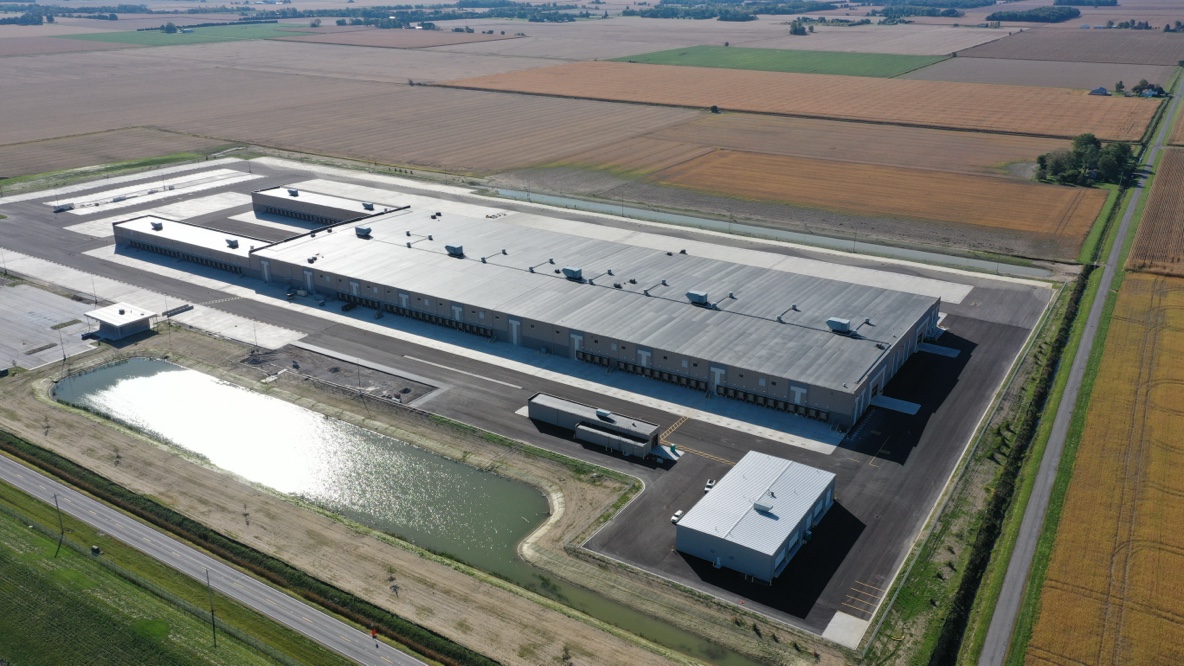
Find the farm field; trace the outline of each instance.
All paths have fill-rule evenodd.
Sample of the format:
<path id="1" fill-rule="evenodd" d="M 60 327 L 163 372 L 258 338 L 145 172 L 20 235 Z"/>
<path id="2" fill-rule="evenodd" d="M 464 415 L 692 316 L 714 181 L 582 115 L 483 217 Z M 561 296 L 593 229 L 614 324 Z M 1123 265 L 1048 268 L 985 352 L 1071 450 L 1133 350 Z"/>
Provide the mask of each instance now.
<path id="1" fill-rule="evenodd" d="M 1163 32 L 1156 30 L 1144 31 L 1122 30 L 1059 30 L 1033 29 L 969 49 L 958 52 L 958 57 L 1105 63 L 1175 66 L 1184 58 L 1184 34 Z"/>
<path id="2" fill-rule="evenodd" d="M 9 145 L 0 147 L 0 179 L 124 161 L 183 152 L 209 150 L 225 144 L 225 142 L 146 128 L 131 128 L 121 130 Z"/>
<path id="3" fill-rule="evenodd" d="M 878 215 L 957 223 L 1043 235 L 1079 244 L 1089 230 L 1108 195 L 1104 190 L 1024 183 L 995 178 L 910 169 L 833 162 L 822 160 L 720 150 L 655 174 L 652 179 L 666 185 L 702 190 L 748 199 L 791 202 L 798 205 L 868 216 Z"/>
<path id="4" fill-rule="evenodd" d="M 903 74 L 901 78 L 921 80 L 1066 88 L 1091 89 L 1100 86 L 1111 88 L 1120 79 L 1130 87 L 1142 79 L 1166 86 L 1174 74 L 1174 67 L 1155 65 L 1132 65 L 1099 63 L 959 57 L 948 59 L 930 66 Z"/>
<path id="5" fill-rule="evenodd" d="M 1088 96 L 1084 92 L 1061 89 L 835 76 L 609 62 L 580 62 L 533 70 L 451 81 L 442 86 L 704 108 L 716 105 L 727 110 L 971 130 L 992 131 L 1067 138 L 1087 131 L 1107 140 L 1139 140 L 1159 103 L 1154 100 Z"/>
<path id="6" fill-rule="evenodd" d="M 29 529 L 7 514 L 0 514 L 0 598 L 4 599 L 4 612 L 0 614 L 0 660 L 14 664 L 269 664 L 273 661 L 223 635 L 216 650 L 212 647 L 208 624 L 175 608 L 72 550 L 65 549 L 55 560 L 56 541 Z"/>
<path id="7" fill-rule="evenodd" d="M 295 33 L 289 28 L 282 28 L 275 24 L 249 24 L 245 25 L 219 26 L 194 28 L 192 33 L 179 33 L 170 34 L 159 31 L 140 31 L 97 33 L 65 36 L 62 38 L 100 42 L 110 42 L 143 46 L 166 46 L 209 43 L 237 40 L 249 40 L 291 36 Z"/>
<path id="8" fill-rule="evenodd" d="M 1184 514 L 1184 478 L 1178 473 L 1184 459 L 1180 433 L 1184 427 L 1184 411 L 1179 408 L 1179 388 L 1184 382 L 1184 309 L 1184 280 L 1128 273 L 1119 294 L 1075 462 L 1040 599 L 1039 612 L 1025 656 L 1026 664 L 1171 664 L 1184 662 L 1184 621 L 1174 589 L 1184 572 L 1184 536 L 1179 528 L 1179 516 Z"/>
<path id="9" fill-rule="evenodd" d="M 68 39 L 47 36 L 43 37 L 16 37 L 0 38 L 0 57 L 38 55 L 84 51 L 112 50 L 117 49 L 132 48 L 136 45 L 125 43 Z"/>
<path id="10" fill-rule="evenodd" d="M 277 39 L 297 42 L 398 49 L 413 49 L 509 39 L 514 39 L 513 33 L 506 35 L 491 35 L 476 33 L 459 33 L 448 31 L 375 29 L 371 30 L 355 30 L 323 34 L 308 34 L 292 37 L 277 37 Z"/>
<path id="11" fill-rule="evenodd" d="M 391 164 L 407 164 L 469 172 L 484 172 L 558 160 L 564 156 L 694 118 L 699 113 L 689 110 L 519 96 L 421 86 L 378 84 L 372 81 L 239 70 L 194 61 L 168 62 L 159 57 L 101 58 L 131 51 L 68 56 L 70 60 L 87 58 L 89 68 L 63 68 L 60 60 L 43 69 L 32 66 L 13 73 L 0 68 L 0 87 L 19 80 L 24 94 L 5 99 L 5 137 L 16 143 L 48 138 L 68 126 L 76 134 L 143 125 L 221 139 Z M 284 44 L 314 51 L 337 48 L 363 55 L 367 49 Z M 82 76 L 103 82 L 101 86 L 79 86 Z M 422 53 L 375 49 L 375 53 Z M 220 96 L 206 94 L 216 88 Z"/>
<path id="12" fill-rule="evenodd" d="M 947 56 L 956 51 L 999 38 L 1003 34 L 999 30 L 914 25 L 841 27 L 816 26 L 816 32 L 806 37 L 788 37 L 784 16 L 764 16 L 755 21 L 741 23 L 712 21 L 674 21 L 628 17 L 615 17 L 609 20 L 560 24 L 526 24 L 505 20 L 445 21 L 438 24 L 446 30 L 469 25 L 475 29 L 526 33 L 526 38 L 512 42 L 493 42 L 442 47 L 458 52 L 581 60 L 620 58 L 641 53 L 702 45 L 757 47 L 822 51 Z"/>
<path id="13" fill-rule="evenodd" d="M 1127 269 L 1137 270 L 1184 277 L 1184 197 L 1184 149 L 1174 148 L 1166 151 L 1160 163 L 1149 201 L 1146 205 L 1135 240 L 1127 260 Z"/>
<path id="14" fill-rule="evenodd" d="M 710 46 L 697 46 L 686 48 L 648 53 L 617 59 L 623 61 L 663 65 L 672 65 L 765 71 L 877 77 L 893 77 L 937 63 L 945 59 L 941 56 L 918 56 L 757 48 Z"/>
<path id="15" fill-rule="evenodd" d="M 1180 114 L 1176 119 L 1169 141 L 1170 144 L 1179 146 L 1184 144 L 1184 114 Z"/>
<path id="16" fill-rule="evenodd" d="M 643 174 L 668 167 L 717 148 L 742 151 L 892 166 L 909 167 L 981 175 L 1011 175 L 1010 165 L 1034 164 L 1037 156 L 1069 145 L 1065 140 L 982 133 L 964 132 L 751 114 L 729 113 L 725 114 L 705 114 L 691 121 L 573 155 L 562 160 L 562 164 L 595 168 L 606 168 Z"/>

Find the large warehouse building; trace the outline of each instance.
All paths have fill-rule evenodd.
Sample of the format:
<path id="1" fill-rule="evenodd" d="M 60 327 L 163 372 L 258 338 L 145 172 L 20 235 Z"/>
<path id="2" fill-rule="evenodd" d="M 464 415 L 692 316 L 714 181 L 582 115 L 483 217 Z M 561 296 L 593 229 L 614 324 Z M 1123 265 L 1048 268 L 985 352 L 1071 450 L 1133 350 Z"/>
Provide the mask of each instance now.
<path id="1" fill-rule="evenodd" d="M 729 568 L 759 581 L 770 582 L 778 576 L 808 538 L 809 531 L 819 522 L 834 502 L 835 475 L 812 467 L 757 452 L 749 452 L 691 509 L 678 522 L 676 548 L 680 552 L 709 561 L 716 567 Z"/>
<path id="2" fill-rule="evenodd" d="M 841 429 L 851 426 L 924 338 L 936 331 L 940 301 L 934 297 L 688 255 L 673 238 L 667 251 L 459 215 L 381 205 L 371 214 L 360 202 L 316 197 L 301 190 L 295 197 L 278 187 L 256 202 L 274 214 L 283 198 L 316 204 L 316 216 L 349 220 L 273 244 L 204 230 L 181 223 L 142 218 L 114 224 L 118 243 L 217 264 L 248 275 L 523 346 L 823 420 Z"/>

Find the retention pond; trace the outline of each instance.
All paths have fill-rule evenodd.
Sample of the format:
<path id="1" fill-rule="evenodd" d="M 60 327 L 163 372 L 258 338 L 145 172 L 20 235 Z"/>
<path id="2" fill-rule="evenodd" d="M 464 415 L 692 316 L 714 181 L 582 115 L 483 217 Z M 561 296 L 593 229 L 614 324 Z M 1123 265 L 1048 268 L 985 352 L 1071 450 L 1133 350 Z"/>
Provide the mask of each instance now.
<path id="1" fill-rule="evenodd" d="M 754 662 L 693 635 L 578 586 L 547 577 L 517 556 L 517 545 L 548 516 L 547 499 L 535 488 L 443 457 L 380 434 L 162 360 L 138 358 L 62 379 L 54 388 L 55 399 L 102 414 L 241 477 L 314 504 L 349 519 L 460 560 L 697 659 L 724 666 L 755 666 Z"/>

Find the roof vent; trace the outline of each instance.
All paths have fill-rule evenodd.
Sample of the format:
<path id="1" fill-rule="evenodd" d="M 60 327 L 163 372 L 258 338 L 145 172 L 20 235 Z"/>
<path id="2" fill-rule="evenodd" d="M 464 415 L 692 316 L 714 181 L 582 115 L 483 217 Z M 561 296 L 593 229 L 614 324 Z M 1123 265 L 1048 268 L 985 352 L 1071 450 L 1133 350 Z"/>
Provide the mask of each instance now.
<path id="1" fill-rule="evenodd" d="M 373 211 L 374 209 L 374 203 L 370 202 L 363 202 L 362 205 L 363 208 L 368 211 Z"/>
<path id="2" fill-rule="evenodd" d="M 307 262 L 310 264 L 316 263 L 315 262 L 317 258 L 315 255 L 313 256 L 308 257 Z"/>
<path id="3" fill-rule="evenodd" d="M 563 267 L 562 271 L 565 277 L 570 280 L 577 281 L 582 280 L 582 269 L 578 267 Z"/>
<path id="4" fill-rule="evenodd" d="M 686 296 L 690 301 L 690 302 L 696 305 L 709 305 L 708 293 L 705 291 L 687 291 Z"/>
<path id="5" fill-rule="evenodd" d="M 833 332 L 845 334 L 850 332 L 850 320 L 836 317 L 831 317 L 826 322 L 827 325 Z"/>
<path id="6" fill-rule="evenodd" d="M 601 408 L 597 408 L 596 413 L 597 417 L 603 420 L 612 422 L 613 418 L 613 413 L 609 410 Z"/>
<path id="7" fill-rule="evenodd" d="M 680 254 L 685 255 L 687 254 L 687 251 L 685 249 L 681 249 L 679 252 Z"/>
<path id="8" fill-rule="evenodd" d="M 237 249 L 239 246 L 239 242 L 237 239 L 227 238 L 226 241 L 228 247 L 232 249 Z"/>
<path id="9" fill-rule="evenodd" d="M 463 245 L 445 245 L 445 249 L 450 256 L 457 257 L 464 257 Z"/>
<path id="10" fill-rule="evenodd" d="M 632 278 L 628 280 L 629 283 L 635 285 L 637 284 L 637 280 L 633 278 Z"/>
<path id="11" fill-rule="evenodd" d="M 290 196 L 295 197 L 299 196 L 299 190 L 295 188 L 288 188 L 287 191 L 289 195 Z"/>
<path id="12" fill-rule="evenodd" d="M 429 217 L 434 220 L 438 218 L 437 217 L 436 214 L 433 214 Z"/>
<path id="13" fill-rule="evenodd" d="M 118 311 L 120 315 L 124 315 L 125 313 L 125 309 L 121 308 Z"/>
<path id="14" fill-rule="evenodd" d="M 361 226 L 356 226 L 355 230 L 357 237 L 362 238 L 369 238 L 371 234 L 371 227 Z"/>
<path id="15" fill-rule="evenodd" d="M 163 229 L 163 222 L 157 221 L 150 222 L 152 230 L 159 231 Z"/>

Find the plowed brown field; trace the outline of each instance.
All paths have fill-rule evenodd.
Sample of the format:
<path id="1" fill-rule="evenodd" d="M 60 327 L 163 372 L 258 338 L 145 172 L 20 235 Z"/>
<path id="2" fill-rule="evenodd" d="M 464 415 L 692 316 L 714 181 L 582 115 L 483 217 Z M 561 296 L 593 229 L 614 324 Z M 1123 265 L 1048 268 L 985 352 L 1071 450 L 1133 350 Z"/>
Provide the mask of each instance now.
<path id="1" fill-rule="evenodd" d="M 181 152 L 205 150 L 222 145 L 226 142 L 144 128 L 132 128 L 123 130 L 4 146 L 0 146 L 0 178 L 6 178 L 163 155 Z"/>
<path id="2" fill-rule="evenodd" d="M 998 178 L 834 162 L 821 160 L 728 151 L 718 151 L 656 174 L 655 178 L 662 184 L 704 190 L 741 198 L 784 202 L 860 215 L 914 218 L 1041 234 L 1081 242 L 1108 197 L 1103 190 L 1024 183 Z"/>
<path id="3" fill-rule="evenodd" d="M 1029 87 L 700 68 L 618 62 L 582 62 L 454 81 L 442 85 L 455 87 L 702 108 L 718 105 L 721 109 L 809 117 L 869 121 L 883 123 L 1065 137 L 1087 132 L 1109 140 L 1139 140 L 1159 104 L 1156 100 L 1087 96 L 1083 91 Z"/>
<path id="4" fill-rule="evenodd" d="M 981 133 L 963 132 L 750 114 L 709 114 L 690 122 L 669 127 L 635 139 L 629 139 L 564 159 L 562 164 L 599 168 L 606 167 L 644 174 L 671 166 L 706 153 L 713 148 L 892 166 L 912 167 L 969 174 L 1006 175 L 1009 163 L 1035 162 L 1037 156 L 1069 145 L 1064 140 Z"/>
<path id="5" fill-rule="evenodd" d="M 331 44 L 370 47 L 403 49 L 424 48 L 478 42 L 514 39 L 513 32 L 509 35 L 488 35 L 477 33 L 459 33 L 448 31 L 373 29 L 347 31 L 325 34 L 318 34 L 275 38 L 284 41 Z"/>
<path id="6" fill-rule="evenodd" d="M 42 37 L 12 37 L 0 39 L 0 57 L 36 55 L 84 51 L 111 50 L 129 48 L 135 48 L 136 45 L 110 42 L 103 42 L 61 38 L 49 36 Z"/>
<path id="7" fill-rule="evenodd" d="M 988 58 L 1155 65 L 1176 66 L 1179 60 L 1184 59 L 1184 35 L 1177 33 L 1164 33 L 1158 30 L 1143 31 L 1123 30 L 1049 30 L 1041 28 L 1021 32 L 959 52 L 957 56 Z M 1097 85 L 1113 85 L 1104 81 Z M 1167 81 L 1158 82 L 1166 87 Z"/>
<path id="8" fill-rule="evenodd" d="M 1180 606 L 1180 582 L 1184 577 L 1184 532 L 1179 527 L 1184 511 L 1184 438 L 1184 411 L 1179 400 L 1184 375 L 1184 280 L 1130 273 L 1121 287 L 1085 424 L 1041 596 L 1039 613 L 1025 657 L 1026 664 L 1184 664 L 1184 614 Z"/>
<path id="9" fill-rule="evenodd" d="M 1180 276 L 1184 276 L 1184 203 L 1184 149 L 1167 149 L 1160 163 L 1151 195 L 1142 218 L 1134 244 L 1128 257 L 1127 265 L 1128 269 Z"/>

